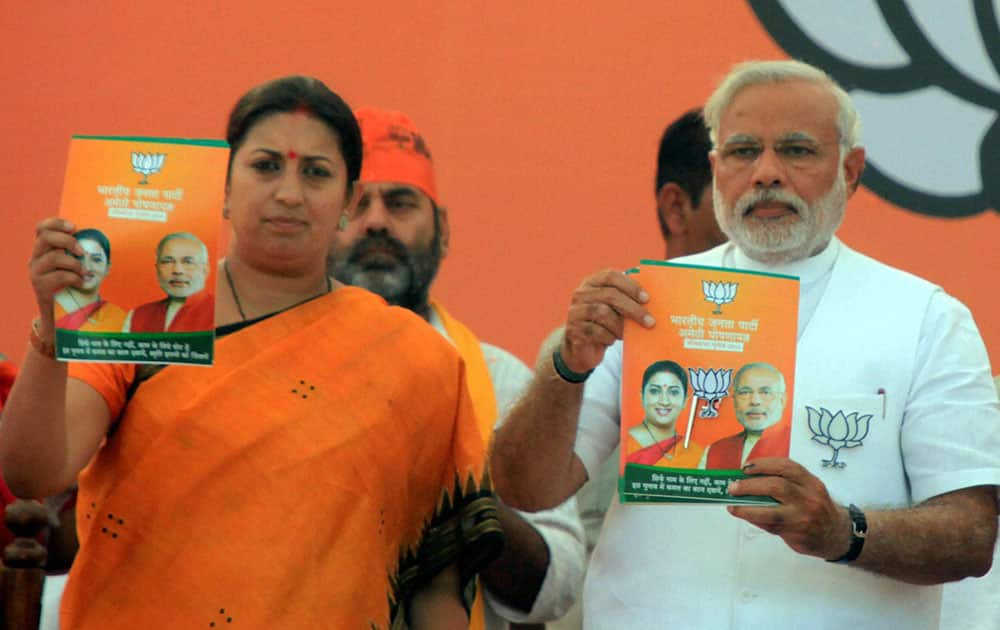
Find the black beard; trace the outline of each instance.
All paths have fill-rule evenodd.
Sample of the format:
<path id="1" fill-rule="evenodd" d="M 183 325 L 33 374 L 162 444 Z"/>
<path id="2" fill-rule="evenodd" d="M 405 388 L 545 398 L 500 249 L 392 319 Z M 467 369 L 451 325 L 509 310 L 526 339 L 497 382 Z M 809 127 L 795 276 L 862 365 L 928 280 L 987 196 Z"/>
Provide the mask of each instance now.
<path id="1" fill-rule="evenodd" d="M 404 244 L 381 229 L 376 232 L 369 232 L 345 252 L 328 257 L 328 272 L 338 280 L 346 284 L 365 288 L 381 296 L 390 304 L 412 310 L 427 319 L 429 315 L 429 290 L 441 262 L 441 245 L 438 230 L 427 248 L 415 251 L 408 250 Z M 366 264 L 361 262 L 371 250 L 383 250 L 391 253 L 396 260 L 395 264 Z M 378 274 L 393 277 L 389 282 Z M 389 286 L 394 282 L 402 286 Z"/>

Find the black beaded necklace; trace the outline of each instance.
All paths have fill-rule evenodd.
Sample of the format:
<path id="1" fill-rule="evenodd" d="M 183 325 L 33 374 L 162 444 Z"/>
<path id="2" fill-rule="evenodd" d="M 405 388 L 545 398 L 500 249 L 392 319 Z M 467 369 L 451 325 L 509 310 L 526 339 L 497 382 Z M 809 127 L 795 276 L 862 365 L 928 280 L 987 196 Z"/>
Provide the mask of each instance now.
<path id="1" fill-rule="evenodd" d="M 658 448 L 664 458 L 671 459 L 673 458 L 673 452 L 680 440 L 676 439 L 668 449 L 663 449 L 663 447 L 659 445 L 661 441 L 656 439 L 645 419 L 642 424 L 646 430 L 654 444 L 658 445 Z"/>
<path id="2" fill-rule="evenodd" d="M 228 259 L 223 259 L 223 266 L 227 282 L 232 294 L 236 306 L 242 321 L 248 321 L 244 311 L 237 291 L 234 286 L 228 264 Z M 329 293 L 332 291 L 332 283 L 329 275 L 326 275 L 326 287 L 324 291 L 316 296 Z M 309 298 L 302 302 L 306 301 L 313 298 Z"/>

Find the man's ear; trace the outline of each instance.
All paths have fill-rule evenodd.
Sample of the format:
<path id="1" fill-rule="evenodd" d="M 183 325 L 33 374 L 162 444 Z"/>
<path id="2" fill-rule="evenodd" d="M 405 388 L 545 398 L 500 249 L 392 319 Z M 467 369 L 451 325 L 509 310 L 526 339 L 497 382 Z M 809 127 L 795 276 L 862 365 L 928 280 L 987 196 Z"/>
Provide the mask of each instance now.
<path id="1" fill-rule="evenodd" d="M 342 212 L 346 214 L 349 220 L 353 220 L 355 218 L 362 195 L 364 194 L 365 186 L 361 181 L 354 181 L 351 185 L 346 203 Z"/>
<path id="2" fill-rule="evenodd" d="M 848 152 L 844 159 L 844 174 L 849 197 L 856 191 L 860 183 L 861 176 L 864 170 L 865 164 L 865 150 L 861 147 L 856 147 Z"/>
<path id="3" fill-rule="evenodd" d="M 448 211 L 447 207 L 438 205 L 438 221 L 439 237 L 441 249 L 441 257 L 444 258 L 447 254 L 449 250 L 450 236 L 450 226 L 448 218 Z"/>
<path id="4" fill-rule="evenodd" d="M 663 223 L 667 226 L 670 234 L 685 234 L 687 230 L 687 216 L 693 210 L 690 197 L 676 182 L 668 182 L 661 187 L 657 195 L 657 210 Z"/>

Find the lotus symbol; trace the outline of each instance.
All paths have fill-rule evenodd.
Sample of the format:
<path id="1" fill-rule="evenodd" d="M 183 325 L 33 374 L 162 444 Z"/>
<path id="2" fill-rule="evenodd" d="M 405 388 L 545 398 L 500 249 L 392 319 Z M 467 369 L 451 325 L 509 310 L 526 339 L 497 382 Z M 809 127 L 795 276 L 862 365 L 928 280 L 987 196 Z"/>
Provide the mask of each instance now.
<path id="1" fill-rule="evenodd" d="M 733 302 L 738 288 L 738 283 L 732 282 L 715 282 L 703 280 L 702 283 L 705 300 L 716 304 L 716 310 L 712 311 L 713 314 L 721 314 L 721 305 Z"/>
<path id="2" fill-rule="evenodd" d="M 142 185 L 148 184 L 148 177 L 153 174 L 158 173 L 162 168 L 165 158 L 165 154 L 159 153 L 149 153 L 131 152 L 131 161 L 133 170 L 144 176 L 138 183 Z"/>
<path id="3" fill-rule="evenodd" d="M 838 460 L 839 451 L 843 448 L 853 448 L 861 445 L 868 433 L 871 414 L 859 416 L 858 412 L 853 412 L 845 415 L 840 409 L 834 414 L 825 408 L 815 409 L 806 405 L 808 417 L 808 426 L 813 435 L 812 440 L 821 444 L 829 446 L 833 449 L 833 456 L 830 460 L 821 460 L 824 467 L 844 468 L 847 464 Z"/>
<path id="4" fill-rule="evenodd" d="M 699 412 L 699 418 L 718 418 L 718 403 L 728 395 L 728 390 L 731 384 L 732 370 L 719 368 L 715 369 L 689 368 L 691 388 L 695 396 L 705 402 Z"/>
<path id="5" fill-rule="evenodd" d="M 925 215 L 961 217 L 1000 207 L 1000 94 L 1000 4 L 995 0 L 955 2 L 908 0 L 853 2 L 804 2 L 793 0 L 748 0 L 761 23 L 789 56 L 812 64 L 830 73 L 851 95 L 865 124 L 867 160 L 862 182 L 881 197 L 897 205 Z"/>

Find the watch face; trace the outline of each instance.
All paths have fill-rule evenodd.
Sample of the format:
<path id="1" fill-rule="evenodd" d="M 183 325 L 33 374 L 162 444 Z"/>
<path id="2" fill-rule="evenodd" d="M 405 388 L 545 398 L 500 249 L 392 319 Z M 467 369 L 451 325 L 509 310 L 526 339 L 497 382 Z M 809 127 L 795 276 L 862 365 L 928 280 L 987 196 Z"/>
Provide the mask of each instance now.
<path id="1" fill-rule="evenodd" d="M 853 535 L 859 538 L 865 538 L 867 531 L 867 523 L 864 513 L 855 505 L 851 504 L 848 509 L 852 522 L 852 531 Z"/>

